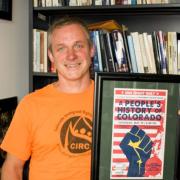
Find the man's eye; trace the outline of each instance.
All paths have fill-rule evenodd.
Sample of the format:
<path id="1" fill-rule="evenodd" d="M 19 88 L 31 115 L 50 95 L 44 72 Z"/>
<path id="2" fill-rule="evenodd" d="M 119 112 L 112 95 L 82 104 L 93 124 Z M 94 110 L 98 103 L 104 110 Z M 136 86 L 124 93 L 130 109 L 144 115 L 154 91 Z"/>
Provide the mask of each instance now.
<path id="1" fill-rule="evenodd" d="M 66 49 L 63 47 L 59 47 L 58 50 L 60 52 L 64 51 Z"/>
<path id="2" fill-rule="evenodd" d="M 75 44 L 74 48 L 75 46 L 75 49 L 79 49 L 83 48 L 83 45 L 81 44 Z"/>

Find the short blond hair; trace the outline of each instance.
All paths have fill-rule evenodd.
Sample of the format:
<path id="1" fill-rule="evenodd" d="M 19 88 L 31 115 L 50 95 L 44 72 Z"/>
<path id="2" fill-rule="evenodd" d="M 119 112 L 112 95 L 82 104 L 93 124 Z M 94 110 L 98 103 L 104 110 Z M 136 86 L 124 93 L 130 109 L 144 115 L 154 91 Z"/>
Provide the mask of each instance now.
<path id="1" fill-rule="evenodd" d="M 52 33 L 53 33 L 55 29 L 63 27 L 67 25 L 76 24 L 80 25 L 83 29 L 85 32 L 86 33 L 88 42 L 90 47 L 92 46 L 92 42 L 90 38 L 90 32 L 89 32 L 87 24 L 81 19 L 76 17 L 72 17 L 66 16 L 65 17 L 55 20 L 51 26 L 49 27 L 48 32 L 48 48 L 52 53 L 52 46 L 51 39 Z"/>

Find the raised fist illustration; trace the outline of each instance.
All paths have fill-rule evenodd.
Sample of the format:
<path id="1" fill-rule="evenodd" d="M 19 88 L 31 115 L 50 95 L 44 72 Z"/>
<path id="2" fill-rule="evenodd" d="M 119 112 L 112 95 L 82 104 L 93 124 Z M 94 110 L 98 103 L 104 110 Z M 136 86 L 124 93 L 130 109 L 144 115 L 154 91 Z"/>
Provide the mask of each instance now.
<path id="1" fill-rule="evenodd" d="M 120 146 L 127 158 L 129 162 L 128 174 L 126 175 L 129 177 L 143 177 L 143 176 L 145 172 L 145 165 L 146 161 L 150 158 L 152 147 L 152 142 L 149 136 L 141 129 L 137 126 L 133 126 L 130 131 L 130 132 L 127 133 L 123 139 L 120 144 Z"/>

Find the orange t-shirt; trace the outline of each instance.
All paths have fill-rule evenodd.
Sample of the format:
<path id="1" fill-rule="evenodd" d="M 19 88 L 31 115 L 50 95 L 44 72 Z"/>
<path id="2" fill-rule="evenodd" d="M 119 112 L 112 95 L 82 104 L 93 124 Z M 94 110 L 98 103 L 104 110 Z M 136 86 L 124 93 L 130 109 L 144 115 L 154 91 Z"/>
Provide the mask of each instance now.
<path id="1" fill-rule="evenodd" d="M 29 180 L 90 180 L 90 166 L 91 156 L 92 134 L 92 121 L 93 107 L 94 83 L 92 80 L 91 86 L 82 93 L 70 94 L 60 92 L 51 84 L 24 97 L 17 108 L 11 124 L 1 145 L 2 149 L 14 155 L 23 160 L 27 160 L 31 156 L 29 176 Z"/>

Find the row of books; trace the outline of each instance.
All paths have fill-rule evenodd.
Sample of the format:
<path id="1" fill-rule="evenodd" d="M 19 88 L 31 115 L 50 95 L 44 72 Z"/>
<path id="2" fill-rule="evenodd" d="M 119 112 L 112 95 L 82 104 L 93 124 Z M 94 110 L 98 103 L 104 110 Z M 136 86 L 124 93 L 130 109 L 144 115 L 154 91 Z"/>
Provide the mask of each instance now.
<path id="1" fill-rule="evenodd" d="M 155 31 L 151 33 L 143 32 L 144 33 L 134 32 L 129 32 L 126 26 L 123 25 L 110 28 L 106 28 L 102 26 L 98 29 L 91 26 L 90 31 L 91 38 L 95 47 L 95 55 L 93 61 L 93 71 L 118 72 L 141 73 L 173 74 L 180 74 L 180 37 L 179 33 L 175 32 L 171 32 Z M 47 32 L 33 28 L 33 72 L 55 72 L 54 65 L 49 62 L 47 55 Z"/>
<path id="2" fill-rule="evenodd" d="M 48 46 L 47 39 L 47 31 L 37 29 L 33 29 L 33 72 L 42 72 L 46 73 L 48 72 L 55 73 L 56 71 L 54 64 L 49 61 L 47 53 Z"/>
<path id="3" fill-rule="evenodd" d="M 150 4 L 166 4 L 171 3 L 170 0 L 95 0 L 95 5 L 135 5 Z"/>
<path id="4" fill-rule="evenodd" d="M 144 32 L 142 33 L 136 32 L 132 32 L 116 30 L 109 32 L 105 30 L 100 29 L 91 31 L 91 36 L 95 45 L 96 53 L 94 59 L 94 71 L 120 72 L 140 73 L 167 74 L 180 74 L 180 40 L 178 40 L 179 36 L 178 32 L 167 32 L 159 31 L 151 33 Z"/>
<path id="5" fill-rule="evenodd" d="M 53 7 L 62 6 L 63 5 L 62 1 L 64 0 L 33 0 L 33 6 L 36 7 Z"/>
<path id="6" fill-rule="evenodd" d="M 93 5 L 93 1 L 91 0 L 34 0 L 33 5 L 35 7 L 49 7 L 66 6 L 89 6 Z M 160 4 L 175 3 L 175 0 L 94 0 L 94 4 L 97 5 L 129 5 L 146 4 Z"/>

